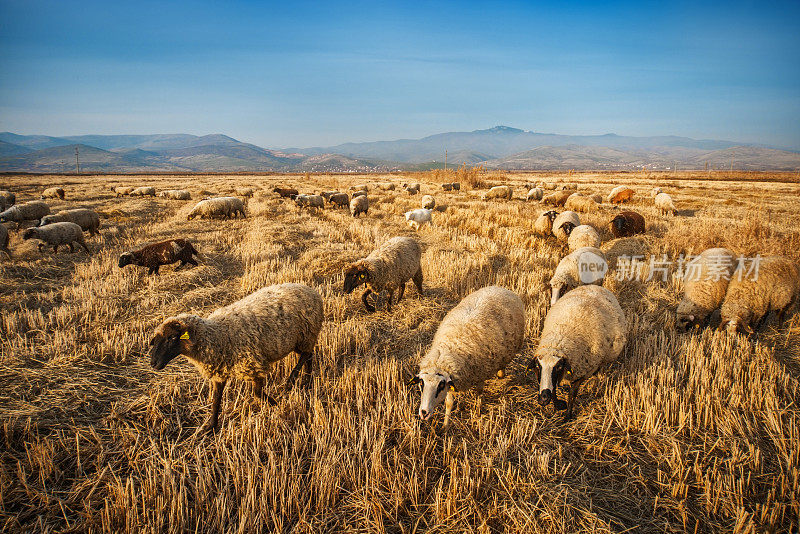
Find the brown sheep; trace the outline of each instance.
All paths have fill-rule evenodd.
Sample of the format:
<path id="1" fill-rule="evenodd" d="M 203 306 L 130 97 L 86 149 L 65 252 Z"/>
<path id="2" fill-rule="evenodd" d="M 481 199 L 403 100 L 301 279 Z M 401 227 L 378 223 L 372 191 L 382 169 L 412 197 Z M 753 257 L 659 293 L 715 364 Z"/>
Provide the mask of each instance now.
<path id="1" fill-rule="evenodd" d="M 299 193 L 297 189 L 294 188 L 276 187 L 273 190 L 273 192 L 278 193 L 280 197 L 285 198 L 289 197 L 293 195 L 298 195 Z"/>
<path id="2" fill-rule="evenodd" d="M 645 232 L 645 220 L 641 214 L 631 211 L 625 211 L 620 213 L 610 221 L 610 227 L 611 231 L 615 238 L 628 237 Z"/>
<path id="3" fill-rule="evenodd" d="M 150 268 L 148 274 L 158 274 L 159 266 L 166 265 L 181 261 L 179 268 L 184 266 L 189 263 L 197 267 L 198 263 L 191 257 L 194 255 L 199 257 L 199 253 L 188 240 L 182 239 L 172 239 L 145 246 L 137 250 L 123 253 L 120 257 L 119 262 L 119 267 L 122 268 L 128 265 L 136 265 Z"/>

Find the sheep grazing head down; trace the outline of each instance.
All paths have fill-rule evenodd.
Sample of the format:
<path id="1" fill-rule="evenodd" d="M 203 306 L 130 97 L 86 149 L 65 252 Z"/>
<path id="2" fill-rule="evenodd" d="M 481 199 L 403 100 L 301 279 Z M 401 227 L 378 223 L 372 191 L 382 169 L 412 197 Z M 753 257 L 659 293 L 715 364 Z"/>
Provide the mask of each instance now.
<path id="1" fill-rule="evenodd" d="M 683 332 L 687 332 L 692 328 L 698 328 L 700 325 L 696 319 L 695 315 L 692 314 L 688 315 L 682 315 L 677 318 L 676 323 L 676 329 Z"/>
<path id="2" fill-rule="evenodd" d="M 557 389 L 560 382 L 565 375 L 571 374 L 570 366 L 568 362 L 565 358 L 548 354 L 540 357 L 535 357 L 528 368 L 529 374 L 532 370 L 536 375 L 539 386 L 539 402 L 541 406 L 546 406 L 552 401 L 556 410 L 561 410 L 566 409 L 567 405 L 566 401 L 557 398 Z"/>
<path id="3" fill-rule="evenodd" d="M 445 399 L 450 390 L 455 391 L 455 386 L 450 376 L 444 372 L 421 372 L 412 380 L 419 386 L 421 393 L 421 399 L 419 411 L 419 416 L 421 420 L 429 420 L 433 415 L 436 409 Z"/>
<path id="4" fill-rule="evenodd" d="M 753 334 L 753 330 L 746 320 L 741 319 L 743 318 L 736 317 L 725 322 L 721 322 L 717 330 L 726 330 L 730 334 L 734 334 L 738 332 L 744 332 L 748 334 Z"/>
<path id="5" fill-rule="evenodd" d="M 135 263 L 135 259 L 132 253 L 126 252 L 120 256 L 119 261 L 119 269 L 124 267 Z"/>
<path id="6" fill-rule="evenodd" d="M 158 327 L 156 329 L 153 337 L 150 341 L 150 347 L 151 365 L 154 369 L 159 370 L 163 369 L 169 362 L 182 353 L 187 353 L 192 344 L 193 334 L 191 326 L 176 318 L 172 318 L 167 320 Z"/>
<path id="7" fill-rule="evenodd" d="M 568 221 L 561 224 L 560 229 L 564 231 L 564 233 L 568 236 L 570 236 L 572 231 L 576 226 L 574 223 Z"/>
<path id="8" fill-rule="evenodd" d="M 38 237 L 38 233 L 37 235 L 35 228 L 29 228 L 24 231 L 22 236 L 24 240 L 33 239 Z"/>
<path id="9" fill-rule="evenodd" d="M 350 266 L 345 272 L 344 289 L 345 293 L 349 294 L 359 286 L 370 281 L 370 275 L 366 265 L 363 261 L 359 261 Z"/>

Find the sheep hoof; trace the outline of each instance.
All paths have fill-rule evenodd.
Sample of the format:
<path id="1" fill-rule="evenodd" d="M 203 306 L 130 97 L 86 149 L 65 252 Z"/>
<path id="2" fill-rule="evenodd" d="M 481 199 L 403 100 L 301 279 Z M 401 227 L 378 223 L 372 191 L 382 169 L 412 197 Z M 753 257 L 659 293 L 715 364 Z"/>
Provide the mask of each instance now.
<path id="1" fill-rule="evenodd" d="M 210 422 L 206 422 L 198 429 L 197 433 L 201 435 L 214 435 L 216 432 L 216 426 L 211 424 Z"/>
<path id="2" fill-rule="evenodd" d="M 553 400 L 554 408 L 559 411 L 564 410 L 567 408 L 567 402 L 561 399 L 556 398 Z"/>
<path id="3" fill-rule="evenodd" d="M 497 371 L 497 378 L 500 379 L 504 378 L 505 374 L 504 375 L 504 370 L 501 369 Z"/>

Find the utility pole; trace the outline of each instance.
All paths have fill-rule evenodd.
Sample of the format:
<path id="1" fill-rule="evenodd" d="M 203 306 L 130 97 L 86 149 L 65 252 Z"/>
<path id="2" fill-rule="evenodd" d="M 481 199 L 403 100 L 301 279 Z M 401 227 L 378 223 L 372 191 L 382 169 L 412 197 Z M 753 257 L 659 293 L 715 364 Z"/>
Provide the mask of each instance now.
<path id="1" fill-rule="evenodd" d="M 447 169 L 447 148 L 445 151 L 444 169 L 445 173 Z"/>
<path id="2" fill-rule="evenodd" d="M 76 163 L 76 175 L 80 173 L 79 160 L 79 149 L 77 145 L 76 145 L 75 149 Z"/>

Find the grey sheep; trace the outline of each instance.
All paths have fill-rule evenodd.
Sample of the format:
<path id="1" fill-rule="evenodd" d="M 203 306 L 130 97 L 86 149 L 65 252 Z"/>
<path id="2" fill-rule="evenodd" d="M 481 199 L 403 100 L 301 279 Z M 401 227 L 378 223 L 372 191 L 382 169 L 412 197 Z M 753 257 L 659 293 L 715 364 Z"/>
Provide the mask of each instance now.
<path id="1" fill-rule="evenodd" d="M 74 252 L 74 243 L 78 243 L 87 253 L 91 253 L 85 241 L 81 227 L 74 223 L 70 222 L 56 222 L 43 227 L 34 227 L 26 229 L 23 233 L 23 240 L 37 239 L 43 242 L 38 245 L 40 253 L 45 245 L 53 247 L 55 253 L 60 245 L 69 245 L 70 252 Z"/>
<path id="2" fill-rule="evenodd" d="M 565 257 L 560 261 L 549 283 L 551 290 L 551 305 L 555 304 L 563 295 L 572 289 L 588 284 L 602 285 L 607 269 L 607 262 L 605 254 L 599 249 L 595 247 L 584 247 L 576 250 Z"/>
<path id="3" fill-rule="evenodd" d="M 311 195 L 301 194 L 294 197 L 294 200 L 298 207 L 302 208 L 306 207 L 307 208 L 324 209 L 324 198 L 319 195 Z"/>
<path id="4" fill-rule="evenodd" d="M 150 196 L 155 197 L 156 193 L 155 188 L 150 186 L 145 186 L 139 187 L 133 189 L 129 194 L 132 196 Z"/>
<path id="5" fill-rule="evenodd" d="M 414 380 L 421 390 L 419 417 L 424 420 L 431 419 L 437 407 L 444 401 L 445 405 L 444 428 L 449 425 L 455 391 L 465 391 L 473 388 L 482 389 L 484 382 L 496 375 L 501 377 L 506 367 L 523 346 L 525 330 L 525 307 L 519 296 L 504 288 L 490 285 L 468 295 L 447 314 L 439 326 L 429 349 L 419 362 L 419 372 Z"/>
<path id="6" fill-rule="evenodd" d="M 354 195 L 350 202 L 350 211 L 353 217 L 358 217 L 362 213 L 367 214 L 369 206 L 368 198 L 365 194 L 360 196 L 356 196 Z"/>
<path id="7" fill-rule="evenodd" d="M 574 227 L 580 226 L 580 219 L 577 213 L 573 211 L 565 211 L 561 213 L 553 220 L 552 229 L 553 234 L 561 241 L 567 241 L 569 236 L 567 232 L 562 227 L 563 224 L 567 222 L 572 223 Z"/>
<path id="8" fill-rule="evenodd" d="M 324 191 L 320 193 L 319 193 L 326 201 L 330 201 L 330 197 L 340 193 L 337 191 Z"/>
<path id="9" fill-rule="evenodd" d="M 52 187 L 44 189 L 42 193 L 40 199 L 51 198 L 57 198 L 63 200 L 65 197 L 65 192 L 63 188 L 59 187 Z"/>
<path id="10" fill-rule="evenodd" d="M 44 226 L 58 222 L 72 222 L 79 225 L 83 231 L 88 231 L 93 236 L 99 232 L 100 222 L 100 217 L 94 210 L 85 208 L 74 209 L 61 211 L 56 214 L 46 215 L 40 219 L 39 226 Z"/>
<path id="11" fill-rule="evenodd" d="M 554 210 L 552 210 L 541 213 L 534 223 L 534 232 L 539 235 L 548 236 L 552 235 L 553 225 L 554 220 L 558 217 L 558 212 Z"/>
<path id="12" fill-rule="evenodd" d="M 542 189 L 538 187 L 534 187 L 529 190 L 526 196 L 526 200 L 529 201 L 533 200 L 538 201 L 542 200 L 544 194 Z"/>
<path id="13" fill-rule="evenodd" d="M 656 207 L 662 215 L 669 213 L 673 215 L 677 215 L 677 210 L 675 207 L 671 197 L 665 193 L 658 193 L 654 198 L 654 202 Z"/>
<path id="14" fill-rule="evenodd" d="M 210 218 L 236 218 L 239 214 L 244 218 L 246 217 L 244 205 L 241 200 L 235 197 L 214 197 L 216 198 L 206 199 L 199 202 L 195 205 L 188 215 L 186 219 L 191 220 L 196 217 L 203 219 Z"/>
<path id="15" fill-rule="evenodd" d="M 188 314 L 182 314 L 166 319 L 156 328 L 150 343 L 151 366 L 157 370 L 162 369 L 173 359 L 182 353 L 194 365 L 203 377 L 211 382 L 212 412 L 200 431 L 213 432 L 217 427 L 223 390 L 229 378 L 246 379 L 253 382 L 255 397 L 262 398 L 265 378 L 272 364 L 282 359 L 293 351 L 298 353 L 299 359 L 288 378 L 284 389 L 290 390 L 296 380 L 301 367 L 305 370 L 307 384 L 313 372 L 313 353 L 324 317 L 322 298 L 316 290 L 305 285 L 289 283 L 265 287 L 238 301 L 214 311 L 206 318 Z"/>
<path id="16" fill-rule="evenodd" d="M 436 205 L 436 202 L 434 197 L 430 195 L 424 195 L 421 200 L 421 202 L 422 208 L 429 209 L 434 209 Z"/>
<path id="17" fill-rule="evenodd" d="M 367 195 L 367 191 L 361 190 L 356 190 L 358 191 L 354 191 L 351 198 L 356 198 L 361 196 L 365 196 Z"/>
<path id="18" fill-rule="evenodd" d="M 334 205 L 337 207 L 343 207 L 348 210 L 350 203 L 350 196 L 346 193 L 337 193 L 330 195 L 327 199 L 329 203 Z"/>
<path id="19" fill-rule="evenodd" d="M 598 211 L 598 205 L 593 198 L 578 193 L 574 193 L 568 197 L 564 205 L 565 209 L 586 213 Z"/>
<path id="20" fill-rule="evenodd" d="M 21 204 L 17 204 L 0 213 L 0 222 L 7 222 L 11 221 L 19 223 L 31 220 L 39 220 L 50 213 L 50 208 L 44 201 L 31 201 Z"/>
<path id="21" fill-rule="evenodd" d="M 407 191 L 409 195 L 415 195 L 419 193 L 421 188 L 421 187 L 420 183 L 415 183 L 413 184 L 404 184 L 404 187 L 406 191 Z"/>
<path id="22" fill-rule="evenodd" d="M 758 258 L 758 270 L 750 274 L 744 261 L 739 264 L 728 286 L 721 310 L 721 322 L 718 329 L 726 328 L 731 334 L 741 330 L 750 333 L 761 327 L 770 311 L 777 312 L 779 326 L 784 320 L 786 313 L 796 305 L 800 291 L 800 274 L 796 265 L 788 259 L 780 256 Z"/>
<path id="23" fill-rule="evenodd" d="M 513 190 L 510 186 L 504 185 L 496 186 L 491 188 L 486 192 L 482 196 L 482 200 L 500 199 L 504 199 L 511 200 L 513 196 Z"/>
<path id="24" fill-rule="evenodd" d="M 388 291 L 387 311 L 391 311 L 392 301 L 395 290 L 399 291 L 397 301 L 401 300 L 404 294 L 406 283 L 411 279 L 421 295 L 423 290 L 423 275 L 421 267 L 421 248 L 417 240 L 410 237 L 394 237 L 386 242 L 366 257 L 353 263 L 345 270 L 344 291 L 349 294 L 360 285 L 365 284 L 367 289 L 362 296 L 362 301 L 367 310 L 371 313 L 377 308 L 368 302 L 368 296 L 374 292 L 376 303 L 381 292 Z"/>
<path id="25" fill-rule="evenodd" d="M 723 248 L 712 248 L 704 251 L 685 265 L 684 282 L 684 295 L 676 310 L 676 326 L 679 330 L 686 331 L 693 327 L 699 327 L 706 324 L 711 314 L 721 306 L 726 294 L 730 279 L 736 268 L 737 261 L 735 256 L 730 250 Z"/>
<path id="26" fill-rule="evenodd" d="M 614 294 L 601 286 L 586 285 L 573 290 L 552 306 L 546 317 L 535 356 L 527 370 L 535 372 L 539 385 L 539 403 L 544 407 L 552 401 L 557 410 L 566 409 L 564 422 L 572 418 L 574 402 L 580 387 L 584 381 L 594 375 L 601 366 L 617 360 L 626 343 L 628 326 L 626 318 Z M 570 381 L 568 402 L 558 399 L 557 389 L 563 377 Z"/>
<path id="27" fill-rule="evenodd" d="M 191 196 L 190 192 L 186 190 L 166 190 L 159 193 L 159 197 L 175 200 L 190 200 Z"/>
<path id="28" fill-rule="evenodd" d="M 0 211 L 3 211 L 14 205 L 16 201 L 16 197 L 15 193 L 5 190 L 0 190 Z"/>

